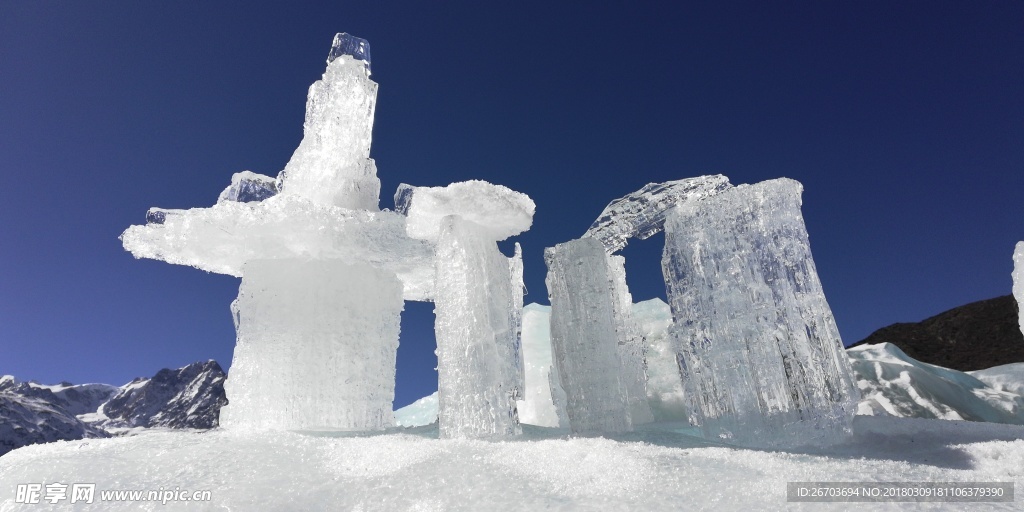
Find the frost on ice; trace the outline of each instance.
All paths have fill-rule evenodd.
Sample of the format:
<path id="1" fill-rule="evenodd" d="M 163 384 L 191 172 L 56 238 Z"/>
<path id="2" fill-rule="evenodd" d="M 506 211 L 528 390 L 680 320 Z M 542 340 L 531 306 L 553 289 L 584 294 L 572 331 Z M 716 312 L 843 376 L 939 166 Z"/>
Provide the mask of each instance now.
<path id="1" fill-rule="evenodd" d="M 1018 312 L 1020 329 L 1024 332 L 1024 240 L 1016 245 L 1013 257 L 1014 267 L 1012 274 L 1013 285 L 1012 292 L 1018 304 Z"/>
<path id="2" fill-rule="evenodd" d="M 705 436 L 748 445 L 785 445 L 835 442 L 848 435 L 858 396 L 848 361 L 830 309 L 826 301 L 811 256 L 807 234 L 800 211 L 802 186 L 793 180 L 779 179 L 752 185 L 743 185 L 704 200 L 682 205 L 669 214 L 666 224 L 666 240 L 662 264 L 675 323 L 671 329 L 692 424 L 699 425 Z"/>

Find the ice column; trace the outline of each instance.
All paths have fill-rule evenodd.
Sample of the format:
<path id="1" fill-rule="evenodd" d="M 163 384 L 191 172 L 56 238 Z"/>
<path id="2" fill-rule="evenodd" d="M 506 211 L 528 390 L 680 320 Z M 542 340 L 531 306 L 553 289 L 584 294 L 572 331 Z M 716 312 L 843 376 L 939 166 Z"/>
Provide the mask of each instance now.
<path id="1" fill-rule="evenodd" d="M 362 263 L 349 263 L 333 260 L 258 260 L 247 262 L 236 304 L 237 340 L 233 362 L 225 387 L 230 403 L 222 409 L 220 423 L 224 428 L 272 430 L 378 430 L 391 425 L 400 314 L 403 308 L 402 285 L 393 273 Z"/>
<path id="2" fill-rule="evenodd" d="M 438 363 L 439 430 L 441 438 L 482 438 L 514 435 L 521 432 L 516 404 L 525 386 L 520 336 L 523 283 L 521 249 L 517 246 L 513 258 L 505 258 L 498 249 L 496 242 L 527 230 L 532 222 L 534 203 L 527 196 L 501 186 L 479 181 L 453 183 L 446 187 L 413 187 L 402 184 L 396 195 L 396 210 L 408 215 L 407 231 L 411 237 L 436 241 L 435 289 L 434 293 Z"/>
<path id="3" fill-rule="evenodd" d="M 559 244 L 544 251 L 548 270 L 546 281 L 551 305 L 551 336 L 553 352 L 567 399 L 566 408 L 571 430 L 575 433 L 623 432 L 633 430 L 627 384 L 619 349 L 617 309 L 619 299 L 613 291 L 615 277 L 603 245 L 596 239 L 587 237 Z"/>
<path id="4" fill-rule="evenodd" d="M 457 216 L 444 217 L 438 245 L 435 331 L 437 343 L 439 380 L 439 425 L 441 438 L 506 436 L 520 433 L 515 401 L 518 397 L 521 362 L 515 359 L 519 354 L 516 326 L 510 322 L 509 306 L 514 300 L 508 260 L 499 252 L 495 243 L 482 235 L 476 225 Z"/>
<path id="5" fill-rule="evenodd" d="M 1020 329 L 1024 332 L 1024 240 L 1016 245 L 1013 257 L 1014 267 L 1012 274 L 1013 283 L 1012 292 L 1018 304 L 1018 312 Z"/>
<path id="6" fill-rule="evenodd" d="M 671 330 L 692 423 L 698 424 L 706 436 L 744 445 L 765 446 L 830 443 L 843 439 L 849 432 L 858 394 L 836 325 L 818 279 L 800 209 L 802 185 L 792 180 L 782 179 L 744 185 L 698 202 L 684 203 L 669 214 L 666 224 L 666 242 L 662 264 L 675 323 Z"/>
<path id="7" fill-rule="evenodd" d="M 624 256 L 609 256 L 609 268 L 612 279 L 612 292 L 614 300 L 614 317 L 616 324 L 617 343 L 622 371 L 622 375 L 627 391 L 632 423 L 638 425 L 652 422 L 654 418 L 647 400 L 647 391 L 646 387 L 647 377 L 646 349 L 640 325 L 634 318 L 632 312 L 632 298 L 626 282 L 625 261 Z"/>

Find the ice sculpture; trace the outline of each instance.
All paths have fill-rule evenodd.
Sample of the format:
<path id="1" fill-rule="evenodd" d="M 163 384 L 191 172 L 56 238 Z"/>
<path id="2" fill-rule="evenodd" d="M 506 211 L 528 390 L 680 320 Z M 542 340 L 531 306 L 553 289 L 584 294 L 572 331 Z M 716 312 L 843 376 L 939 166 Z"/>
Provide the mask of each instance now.
<path id="1" fill-rule="evenodd" d="M 410 236 L 436 242 L 435 292 L 436 336 L 438 361 L 439 429 L 441 438 L 481 438 L 514 435 L 521 432 L 516 404 L 524 388 L 519 316 L 523 301 L 522 258 L 518 243 L 513 258 L 505 258 L 495 243 L 530 228 L 535 205 L 527 196 L 502 186 L 480 181 L 468 181 L 441 187 L 413 187 L 402 184 L 396 194 L 396 208 L 408 215 L 407 229 Z"/>
<path id="2" fill-rule="evenodd" d="M 635 192 L 610 202 L 589 229 L 583 236 L 596 238 L 604 245 L 608 253 L 617 252 L 626 246 L 629 238 L 645 239 L 663 230 L 667 212 L 677 205 L 687 201 L 697 200 L 714 195 L 731 187 L 727 177 L 720 175 L 711 175 L 661 183 L 652 183 Z"/>
<path id="3" fill-rule="evenodd" d="M 1013 283 L 1012 292 L 1018 304 L 1018 312 L 1020 329 L 1024 332 L 1024 240 L 1016 245 L 1013 257 L 1014 267 L 1012 274 Z"/>
<path id="4" fill-rule="evenodd" d="M 823 293 L 810 252 L 808 238 L 800 210 L 802 186 L 793 180 L 781 179 L 741 186 L 701 200 L 681 204 L 667 216 L 666 242 L 662 264 L 675 323 L 671 329 L 692 422 L 699 425 L 705 436 L 744 445 L 775 446 L 837 442 L 848 435 L 858 395 L 836 325 Z"/>
<path id="5" fill-rule="evenodd" d="M 594 238 L 585 237 L 545 249 L 545 259 L 548 269 L 546 281 L 551 303 L 551 336 L 552 346 L 562 385 L 567 397 L 566 410 L 571 429 L 574 433 L 629 432 L 633 426 L 628 383 L 630 372 L 625 372 L 619 349 L 620 300 L 615 291 L 614 270 L 603 245 Z"/>
<path id="6" fill-rule="evenodd" d="M 241 277 L 240 297 L 233 303 L 238 341 L 226 387 L 230 403 L 222 410 L 221 425 L 226 428 L 375 430 L 391 425 L 399 318 L 404 299 L 424 300 L 433 294 L 434 261 L 432 244 L 408 237 L 403 214 L 378 210 L 379 181 L 369 153 L 377 86 L 369 77 L 369 47 L 365 40 L 340 33 L 335 37 L 324 76 L 309 88 L 303 139 L 276 181 L 250 172 L 238 173 L 213 207 L 184 210 L 150 209 L 145 226 L 131 226 L 120 236 L 125 248 L 134 255 Z"/>

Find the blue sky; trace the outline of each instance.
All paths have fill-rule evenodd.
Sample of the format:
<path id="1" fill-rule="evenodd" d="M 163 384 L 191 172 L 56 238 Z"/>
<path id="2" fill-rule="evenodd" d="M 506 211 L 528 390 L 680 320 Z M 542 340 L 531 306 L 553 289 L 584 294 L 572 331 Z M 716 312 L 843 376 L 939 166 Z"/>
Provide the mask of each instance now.
<path id="1" fill-rule="evenodd" d="M 918 1 L 800 2 L 196 2 L 66 1 L 0 2 L 0 290 L 0 373 L 44 381 L 121 382 L 211 357 L 227 367 L 235 340 L 228 305 L 237 293 L 238 279 L 158 262 L 132 259 L 116 238 L 128 225 L 142 223 L 148 207 L 184 208 L 211 205 L 236 171 L 277 175 L 301 138 L 306 90 L 322 74 L 332 37 L 343 30 L 371 41 L 375 81 L 380 84 L 372 153 L 377 162 L 385 208 L 398 184 L 435 185 L 480 178 L 530 194 L 538 206 L 533 230 L 516 238 L 524 247 L 528 302 L 547 303 L 542 248 L 580 236 L 608 202 L 650 183 L 721 172 L 739 184 L 786 176 L 804 183 L 804 213 L 819 273 L 844 339 L 849 344 L 894 321 L 916 321 L 964 303 L 1010 293 L 1013 246 L 1024 234 L 1024 1 Z M 402 405 L 436 389 L 430 304 L 409 304 L 404 319 L 396 404 Z M 664 295 L 659 266 L 660 237 L 626 248 L 630 285 L 636 301 Z"/>

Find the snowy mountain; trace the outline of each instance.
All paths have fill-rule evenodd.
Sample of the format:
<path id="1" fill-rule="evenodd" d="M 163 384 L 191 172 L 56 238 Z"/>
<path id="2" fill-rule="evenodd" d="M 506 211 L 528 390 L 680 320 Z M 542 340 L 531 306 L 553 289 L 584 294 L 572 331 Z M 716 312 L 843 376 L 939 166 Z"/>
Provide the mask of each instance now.
<path id="1" fill-rule="evenodd" d="M 55 385 L 45 385 L 34 382 L 20 382 L 12 376 L 5 376 L 0 379 L 0 392 L 9 392 L 25 397 L 31 397 L 46 401 L 48 403 L 61 408 L 72 415 L 78 415 L 96 411 L 99 406 L 111 398 L 119 389 L 115 386 L 104 384 L 86 384 L 76 385 L 65 382 Z"/>
<path id="2" fill-rule="evenodd" d="M 116 395 L 98 409 L 96 419 L 104 426 L 133 427 L 160 427 L 209 429 L 217 426 L 220 408 L 227 403 L 223 385 L 226 376 L 217 362 L 211 361 L 199 362 L 175 370 L 163 369 L 150 379 L 136 379 L 122 387 Z"/>
<path id="3" fill-rule="evenodd" d="M 44 398 L 36 396 L 19 394 L 16 390 L 7 389 L 0 391 L 0 455 L 23 446 L 60 440 L 75 440 L 85 438 L 108 437 L 106 432 L 80 420 L 65 409 Z M 30 386 L 23 384 L 19 391 L 25 391 Z"/>
<path id="4" fill-rule="evenodd" d="M 163 369 L 151 378 L 140 378 L 120 387 L 103 384 L 70 384 L 44 385 L 33 382 L 22 382 L 11 376 L 0 377 L 0 455 L 24 445 L 56 441 L 110 436 L 131 427 L 157 427 L 207 429 L 217 426 L 220 408 L 227 403 L 223 387 L 225 374 L 215 361 L 194 363 L 176 370 Z"/>

